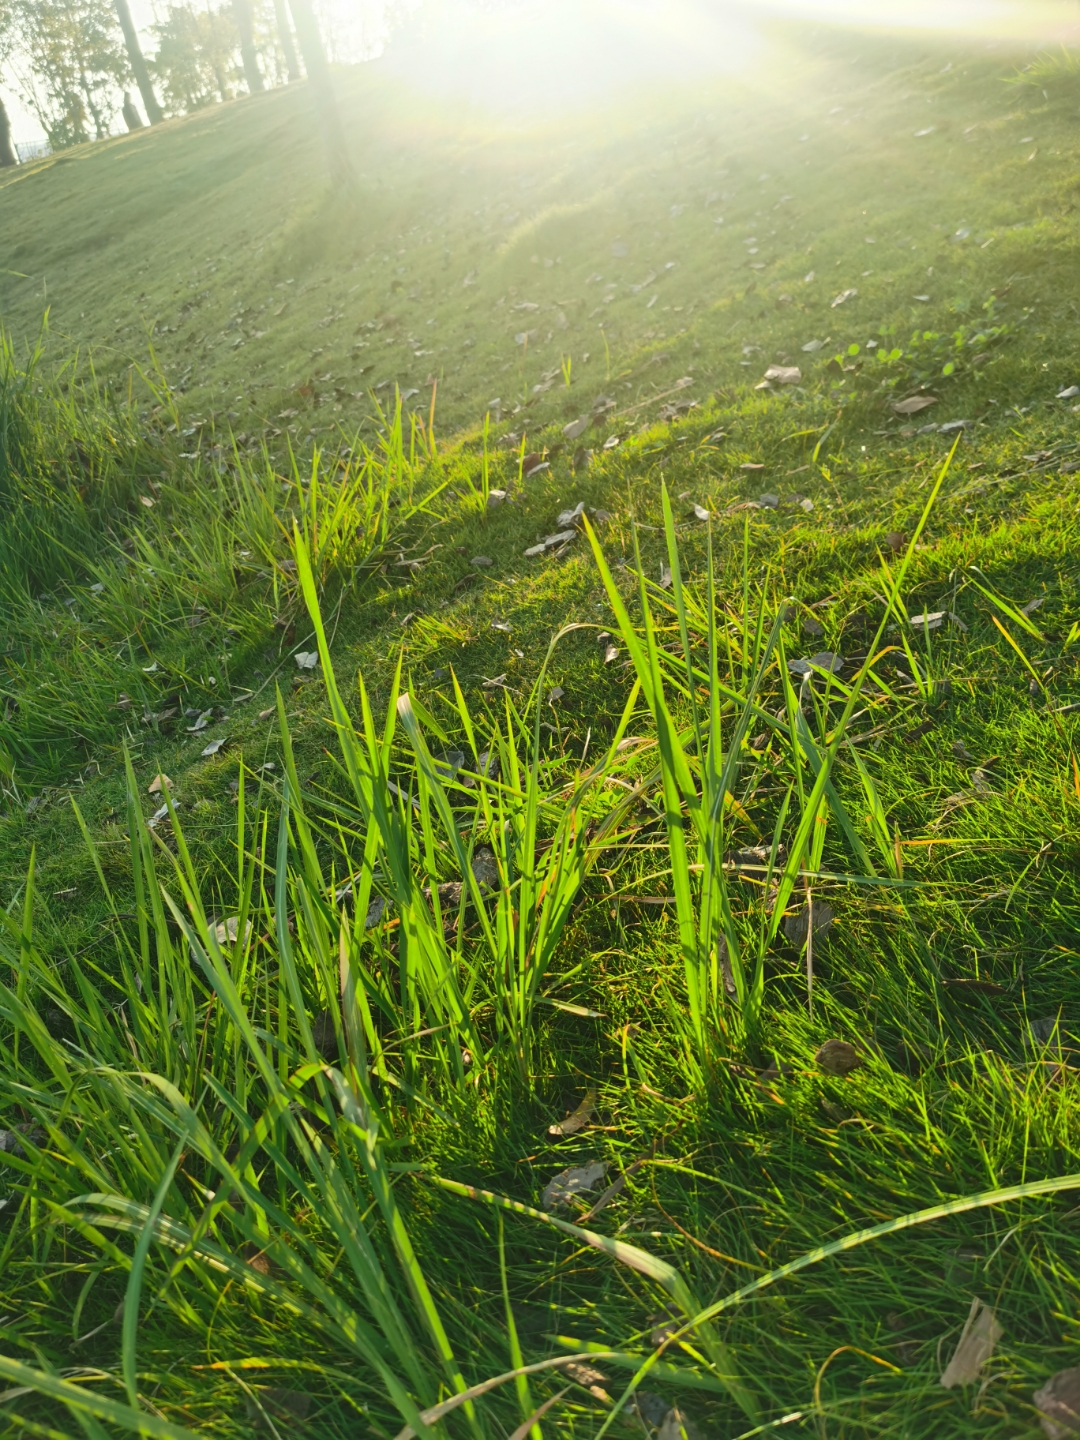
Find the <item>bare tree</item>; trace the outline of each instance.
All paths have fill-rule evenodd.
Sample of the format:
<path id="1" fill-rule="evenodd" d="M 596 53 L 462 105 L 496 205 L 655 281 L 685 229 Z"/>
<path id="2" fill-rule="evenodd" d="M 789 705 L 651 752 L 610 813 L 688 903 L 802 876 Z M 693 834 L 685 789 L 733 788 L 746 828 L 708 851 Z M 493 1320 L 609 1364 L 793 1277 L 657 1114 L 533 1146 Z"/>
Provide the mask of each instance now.
<path id="1" fill-rule="evenodd" d="M 251 0 L 232 0 L 232 6 L 239 38 L 244 73 L 249 92 L 253 94 L 262 92 L 265 87 L 263 79 L 258 63 L 258 56 L 255 39 L 253 10 Z"/>
<path id="2" fill-rule="evenodd" d="M 0 168 L 12 166 L 18 163 L 11 139 L 10 121 L 2 97 L 0 97 Z"/>
<path id="3" fill-rule="evenodd" d="M 313 102 L 317 110 L 333 178 L 337 184 L 351 188 L 355 183 L 355 173 L 349 157 L 326 52 L 311 0 L 289 0 L 297 38 L 307 74 Z"/>
<path id="4" fill-rule="evenodd" d="M 122 32 L 132 72 L 142 98 L 147 118 L 151 125 L 162 122 L 164 115 L 153 88 L 148 68 L 131 15 L 128 0 L 115 0 L 115 7 Z"/>
<path id="5" fill-rule="evenodd" d="M 302 76 L 296 49 L 293 39 L 292 30 L 285 0 L 274 0 L 274 8 L 278 37 L 286 63 L 288 82 L 294 82 L 300 80 Z"/>

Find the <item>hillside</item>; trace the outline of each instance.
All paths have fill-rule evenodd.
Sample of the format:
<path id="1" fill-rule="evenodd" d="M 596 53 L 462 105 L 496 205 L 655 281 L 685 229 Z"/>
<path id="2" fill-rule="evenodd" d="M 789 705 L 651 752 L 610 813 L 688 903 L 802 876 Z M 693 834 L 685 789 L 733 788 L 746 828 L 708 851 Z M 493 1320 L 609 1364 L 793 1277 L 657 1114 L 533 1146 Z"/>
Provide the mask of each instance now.
<path id="1" fill-rule="evenodd" d="M 1068 1418 L 1076 1334 L 1080 855 L 1080 434 L 1077 79 L 1068 62 L 979 48 L 778 28 L 759 71 L 719 87 L 648 95 L 531 130 L 432 105 L 372 65 L 338 77 L 361 187 L 332 196 L 300 86 L 28 166 L 0 179 L 0 314 L 12 344 L 0 357 L 0 889 L 1 1412 L 17 1434 L 299 1435 L 648 1436 L 1033 1437 Z M 43 357 L 27 362 L 49 306 Z"/>

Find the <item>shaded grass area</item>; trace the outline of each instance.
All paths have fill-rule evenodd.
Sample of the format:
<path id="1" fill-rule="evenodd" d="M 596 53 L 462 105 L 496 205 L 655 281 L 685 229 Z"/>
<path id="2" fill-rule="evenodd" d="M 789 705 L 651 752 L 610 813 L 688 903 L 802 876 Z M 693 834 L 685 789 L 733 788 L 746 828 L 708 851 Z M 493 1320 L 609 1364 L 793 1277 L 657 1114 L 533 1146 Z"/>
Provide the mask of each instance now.
<path id="1" fill-rule="evenodd" d="M 223 1433 L 394 1434 L 419 1411 L 520 1364 L 602 1350 L 589 1371 L 542 1371 L 452 1411 L 440 1431 L 507 1436 L 568 1385 L 540 1425 L 548 1434 L 651 1433 L 746 1435 L 765 1425 L 849 1437 L 1039 1434 L 1032 1392 L 1075 1359 L 1076 1244 L 1070 1195 L 1015 1197 L 831 1255 L 706 1320 L 701 1313 L 745 1284 L 865 1226 L 980 1192 L 1074 1175 L 1078 649 L 1075 401 L 1054 398 L 1075 376 L 1070 130 L 1054 73 L 1036 97 L 1040 155 L 1061 149 L 1059 175 L 1005 146 L 1006 123 L 971 142 L 944 124 L 917 144 L 986 145 L 977 181 L 920 171 L 890 216 L 912 232 L 936 197 L 987 226 L 935 244 L 884 278 L 865 276 L 868 227 L 834 177 L 818 199 L 836 212 L 838 307 L 750 271 L 653 366 L 660 340 L 630 326 L 602 386 L 555 383 L 527 410 L 442 447 L 407 409 L 303 462 L 226 443 L 194 460 L 160 377 L 129 406 L 72 395 L 6 356 L 4 482 L 40 525 L 6 524 L 3 877 L 4 1343 L 10 1427 L 123 1431 L 143 1421 Z M 938 78 L 939 58 L 878 86 L 877 127 L 910 110 L 909 86 L 951 111 L 1000 103 L 1000 72 Z M 975 1384 L 946 1392 L 938 1382 L 975 1295 L 994 1308 L 1005 1335 Z M 544 1193 L 556 1173 L 600 1161 L 605 1177 L 545 1222 Z M 747 106 L 747 175 L 779 170 L 788 153 Z M 594 533 L 524 556 L 581 503 Z M 828 1040 L 850 1043 L 863 1063 L 841 1076 L 817 1058 Z M 798 387 L 753 388 L 773 360 L 804 368 Z M 651 1356 L 636 1411 L 611 1403 Z M 500 1210 L 452 1185 L 505 1195 L 535 1214 Z M 936 394 L 921 416 L 896 416 L 893 400 Z M 700 356 L 705 387 L 666 392 Z M 560 427 L 579 413 L 596 418 L 570 445 Z M 661 421 L 660 406 L 690 395 L 699 405 Z M 644 1251 L 605 1253 L 583 1230 Z"/>

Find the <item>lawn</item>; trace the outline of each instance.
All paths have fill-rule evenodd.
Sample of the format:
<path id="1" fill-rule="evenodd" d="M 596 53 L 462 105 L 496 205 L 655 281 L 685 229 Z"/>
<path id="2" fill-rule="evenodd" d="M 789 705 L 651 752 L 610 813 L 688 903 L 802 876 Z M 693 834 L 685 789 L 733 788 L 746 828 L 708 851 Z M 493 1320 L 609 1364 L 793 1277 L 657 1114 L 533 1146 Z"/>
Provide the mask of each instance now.
<path id="1" fill-rule="evenodd" d="M 0 429 L 2 1045 L 2 1414 L 12 1434 L 411 1434 L 897 1437 L 1037 1436 L 1078 1353 L 1077 1112 L 1080 633 L 1076 76 L 1066 62 L 822 31 L 776 32 L 762 72 L 709 93 L 657 96 L 530 132 L 436 109 L 369 65 L 338 77 L 361 178 L 356 195 L 331 196 L 299 86 L 5 174 Z M 531 1366 L 480 1396 L 464 1390 Z"/>

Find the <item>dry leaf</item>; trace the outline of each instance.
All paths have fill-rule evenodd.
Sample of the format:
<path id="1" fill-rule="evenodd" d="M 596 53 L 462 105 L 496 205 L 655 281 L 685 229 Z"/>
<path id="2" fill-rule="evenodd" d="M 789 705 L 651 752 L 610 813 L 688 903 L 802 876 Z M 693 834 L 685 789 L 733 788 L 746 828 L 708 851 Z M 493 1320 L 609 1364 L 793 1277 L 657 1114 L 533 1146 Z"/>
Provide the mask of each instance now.
<path id="1" fill-rule="evenodd" d="M 620 653 L 619 649 L 613 644 L 609 644 L 605 647 L 604 662 L 606 664 L 613 663 L 618 657 Z"/>
<path id="2" fill-rule="evenodd" d="M 661 561 L 659 586 L 663 589 L 669 589 L 672 585 L 672 573 L 670 567 L 665 563 Z"/>
<path id="3" fill-rule="evenodd" d="M 494 508 L 503 503 L 507 498 L 507 490 L 496 488 L 491 488 L 488 493 L 487 504 L 488 508 Z"/>
<path id="4" fill-rule="evenodd" d="M 707 522 L 710 518 L 710 513 L 708 509 L 694 502 L 692 507 L 695 518 L 703 522 Z"/>
<path id="5" fill-rule="evenodd" d="M 804 615 L 801 621 L 801 627 L 804 633 L 814 637 L 818 637 L 824 634 L 824 627 L 817 619 L 808 615 Z"/>
<path id="6" fill-rule="evenodd" d="M 235 944 L 239 934 L 239 917 L 233 916 L 216 925 L 214 932 L 219 945 Z M 244 933 L 245 943 L 250 937 L 253 923 L 249 920 L 245 922 Z"/>
<path id="7" fill-rule="evenodd" d="M 548 1130 L 548 1134 L 554 1137 L 565 1137 L 577 1133 L 584 1128 L 596 1108 L 597 1095 L 595 1089 L 590 1089 L 575 1110 L 562 1121 L 551 1125 Z"/>
<path id="8" fill-rule="evenodd" d="M 207 728 L 213 713 L 211 708 L 199 714 L 193 725 L 187 728 L 188 733 L 197 733 Z"/>
<path id="9" fill-rule="evenodd" d="M 765 371 L 764 381 L 774 381 L 783 385 L 794 385 L 802 382 L 802 373 L 799 367 L 772 365 Z"/>
<path id="10" fill-rule="evenodd" d="M 1061 399 L 1072 399 L 1080 395 L 1080 386 L 1072 385 L 1057 393 L 1056 398 Z"/>
<path id="11" fill-rule="evenodd" d="M 260 721 L 264 721 L 272 717 L 276 713 L 274 707 L 270 707 L 259 712 L 257 719 Z"/>
<path id="12" fill-rule="evenodd" d="M 1038 597 L 1028 602 L 1019 612 L 1029 617 L 1039 609 L 1044 603 L 1045 597 Z"/>
<path id="13" fill-rule="evenodd" d="M 493 888 L 500 884 L 500 874 L 498 864 L 493 852 L 489 847 L 482 847 L 474 853 L 471 863 L 473 874 L 479 885 Z"/>
<path id="14" fill-rule="evenodd" d="M 760 507 L 774 509 L 778 508 L 779 504 L 779 495 L 769 493 L 765 493 L 758 496 L 757 502 Z"/>
<path id="15" fill-rule="evenodd" d="M 171 789 L 173 784 L 170 778 L 165 773 L 159 773 L 151 783 L 148 789 L 147 793 L 152 795 L 162 793 L 164 789 Z"/>
<path id="16" fill-rule="evenodd" d="M 692 1427 L 686 1416 L 677 1408 L 672 1408 L 667 1413 L 658 1429 L 657 1440 L 695 1440 L 697 1433 L 696 1429 Z"/>
<path id="17" fill-rule="evenodd" d="M 562 698 L 565 692 L 561 686 L 554 686 L 550 688 L 547 696 L 548 702 L 552 704 Z"/>
<path id="18" fill-rule="evenodd" d="M 1033 1395 L 1033 1403 L 1040 1415 L 1040 1423 L 1048 1440 L 1065 1440 L 1069 1437 L 1080 1433 L 1080 1367 L 1074 1367 L 1057 1372 Z"/>
<path id="19" fill-rule="evenodd" d="M 549 1181 L 543 1192 L 542 1202 L 545 1209 L 550 1210 L 567 1203 L 572 1197 L 592 1189 L 603 1178 L 607 1167 L 605 1163 L 597 1161 L 581 1166 L 568 1168 L 560 1172 Z"/>
<path id="20" fill-rule="evenodd" d="M 945 1388 L 975 1383 L 979 1378 L 981 1370 L 990 1358 L 997 1343 L 1004 1333 L 992 1310 L 977 1297 L 972 1302 L 972 1306 L 955 1352 L 941 1376 L 940 1383 Z"/>
<path id="21" fill-rule="evenodd" d="M 804 352 L 809 353 L 815 353 L 823 348 L 827 341 L 823 341 L 815 339 L 808 342 L 801 347 Z"/>
<path id="22" fill-rule="evenodd" d="M 294 660 L 300 670 L 312 670 L 319 664 L 319 656 L 317 651 L 309 652 L 300 651 L 294 655 Z"/>
<path id="23" fill-rule="evenodd" d="M 886 534 L 885 538 L 885 542 L 893 554 L 899 554 L 904 549 L 906 542 L 906 536 L 904 532 L 893 531 Z"/>
<path id="24" fill-rule="evenodd" d="M 911 397 L 901 401 L 893 403 L 892 408 L 894 413 L 905 416 L 914 415 L 938 403 L 938 397 L 924 396 Z"/>
<path id="25" fill-rule="evenodd" d="M 584 416 L 565 425 L 562 432 L 567 439 L 571 440 L 575 440 L 585 433 L 591 422 L 591 416 Z"/>
<path id="26" fill-rule="evenodd" d="M 490 557 L 480 555 L 473 557 L 470 561 L 471 565 L 478 568 L 484 568 L 491 567 L 494 562 Z"/>
<path id="27" fill-rule="evenodd" d="M 799 910 L 785 917 L 783 926 L 785 934 L 791 943 L 800 948 L 806 943 L 808 922 L 808 907 L 804 905 Z M 832 926 L 835 916 L 833 908 L 825 902 L 812 904 L 814 941 L 825 938 Z"/>
<path id="28" fill-rule="evenodd" d="M 208 757 L 216 755 L 223 747 L 227 742 L 227 737 L 221 737 L 208 743 L 201 752 L 201 757 Z"/>
<path id="29" fill-rule="evenodd" d="M 835 308 L 845 303 L 850 299 L 858 296 L 858 290 L 854 288 L 850 288 L 845 290 L 835 297 L 831 304 L 831 308 Z"/>
<path id="30" fill-rule="evenodd" d="M 966 633 L 968 629 L 967 624 L 953 612 L 948 611 L 926 613 L 910 617 L 910 622 L 913 627 L 919 629 L 925 628 L 931 631 L 939 629 L 946 619 Z"/>
<path id="31" fill-rule="evenodd" d="M 821 1046 L 814 1056 L 816 1063 L 827 1073 L 844 1078 L 856 1069 L 861 1067 L 865 1062 L 853 1045 L 841 1040 L 830 1039 Z"/>

